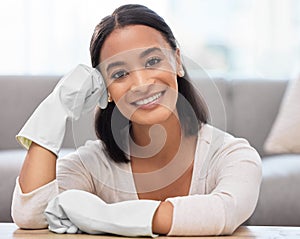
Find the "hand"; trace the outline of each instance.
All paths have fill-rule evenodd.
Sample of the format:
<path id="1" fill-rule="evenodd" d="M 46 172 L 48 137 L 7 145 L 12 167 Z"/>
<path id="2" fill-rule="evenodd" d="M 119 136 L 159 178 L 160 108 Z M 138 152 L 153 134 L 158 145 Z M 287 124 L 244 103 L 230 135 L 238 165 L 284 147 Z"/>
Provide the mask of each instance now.
<path id="1" fill-rule="evenodd" d="M 101 108 L 105 108 L 107 105 L 107 96 L 105 83 L 100 73 L 95 69 L 82 65 L 78 65 L 75 69 L 61 79 L 52 92 L 37 108 L 16 137 L 19 143 L 27 149 L 28 149 L 33 141 L 37 144 L 49 150 L 57 155 L 61 147 L 64 138 L 66 121 L 68 120 L 78 120 L 82 114 L 92 110 L 96 106 L 97 102 Z"/>
<path id="2" fill-rule="evenodd" d="M 96 106 L 97 102 L 102 109 L 106 108 L 107 104 L 107 98 L 106 87 L 103 79 L 100 73 L 97 69 L 93 68 L 83 65 L 78 65 L 75 69 L 61 79 L 51 94 L 53 94 L 59 98 L 59 102 L 63 105 L 65 109 L 69 119 L 73 119 L 78 120 L 81 115 L 92 110 Z"/>
<path id="3" fill-rule="evenodd" d="M 59 233 L 77 233 L 76 229 L 91 234 L 99 234 L 110 233 L 125 236 L 157 236 L 152 233 L 152 222 L 153 216 L 160 203 L 159 201 L 149 200 L 137 200 L 125 201 L 112 204 L 106 204 L 105 202 L 95 195 L 81 190 L 69 190 L 62 193 L 48 203 L 45 213 L 49 226 L 49 230 Z"/>

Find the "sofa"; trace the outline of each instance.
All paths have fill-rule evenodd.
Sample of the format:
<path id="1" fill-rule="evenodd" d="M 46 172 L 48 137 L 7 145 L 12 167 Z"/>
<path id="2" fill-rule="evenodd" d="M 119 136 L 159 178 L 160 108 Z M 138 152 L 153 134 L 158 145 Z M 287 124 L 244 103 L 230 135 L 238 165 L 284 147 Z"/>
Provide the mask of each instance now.
<path id="1" fill-rule="evenodd" d="M 263 145 L 269 133 L 278 112 L 288 81 L 287 79 L 280 80 L 264 79 L 228 79 L 218 78 L 212 79 L 195 74 L 192 78 L 193 82 L 208 106 L 211 124 L 236 136 L 246 138 L 262 157 L 263 177 L 259 199 L 254 213 L 244 224 L 249 225 L 273 225 L 300 226 L 300 154 L 266 155 L 263 149 Z M 15 136 L 22 126 L 38 105 L 53 89 L 60 77 L 56 76 L 0 76 L 1 123 L 0 128 L 0 222 L 11 222 L 10 210 L 12 195 L 16 180 L 22 165 L 26 152 L 15 140 Z M 75 122 L 68 122 L 66 135 L 60 157 L 82 145 L 87 139 L 96 139 L 93 127 L 94 112 L 91 112 Z"/>

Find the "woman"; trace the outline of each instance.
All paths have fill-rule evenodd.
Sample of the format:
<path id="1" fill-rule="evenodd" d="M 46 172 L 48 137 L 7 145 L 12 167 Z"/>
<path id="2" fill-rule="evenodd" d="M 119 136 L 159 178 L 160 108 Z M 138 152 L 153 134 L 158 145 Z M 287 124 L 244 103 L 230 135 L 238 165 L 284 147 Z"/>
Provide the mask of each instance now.
<path id="1" fill-rule="evenodd" d="M 12 209 L 13 220 L 22 228 L 46 228 L 49 222 L 49 228 L 57 232 L 75 232 L 79 229 L 91 233 L 107 232 L 124 235 L 137 236 L 151 236 L 155 234 L 178 235 L 211 235 L 230 234 L 252 214 L 257 202 L 261 177 L 260 157 L 246 140 L 236 138 L 207 124 L 207 116 L 204 105 L 193 89 L 182 64 L 176 41 L 168 25 L 155 12 L 141 5 L 124 5 L 102 20 L 96 27 L 91 41 L 90 50 L 93 69 L 86 66 L 80 66 L 63 78 L 53 91 L 36 110 L 17 136 L 20 143 L 29 149 L 15 188 Z M 101 108 L 96 114 L 95 127 L 97 135 L 100 140 L 88 142 L 73 153 L 56 160 L 64 136 L 66 119 L 76 120 L 84 113 L 93 109 L 98 101 Z M 73 217 L 73 212 L 68 214 L 66 207 L 81 202 L 85 205 L 95 205 L 96 214 L 86 206 L 79 218 Z M 62 222 L 53 225 L 61 212 L 76 229 L 68 229 L 62 230 Z M 121 223 L 129 223 L 131 228 L 122 228 L 117 222 L 125 212 L 127 216 Z M 145 219 L 146 229 L 138 232 L 131 232 Z M 110 231 L 98 224 L 101 220 L 113 225 Z M 83 216 L 86 221 L 93 217 L 95 224 L 81 225 Z M 116 219 L 103 218 L 101 209 Z M 65 195 L 71 189 L 81 190 Z M 56 116 L 52 121 L 48 120 L 52 113 Z M 43 214 L 46 208 L 47 221 Z M 106 204 L 112 205 L 108 210 Z M 106 84 L 108 94 L 106 98 Z"/>

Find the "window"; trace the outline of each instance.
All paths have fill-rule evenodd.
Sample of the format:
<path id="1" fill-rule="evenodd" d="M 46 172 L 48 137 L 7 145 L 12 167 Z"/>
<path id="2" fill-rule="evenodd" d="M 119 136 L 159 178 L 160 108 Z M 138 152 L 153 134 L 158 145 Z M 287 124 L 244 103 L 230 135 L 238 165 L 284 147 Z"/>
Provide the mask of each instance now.
<path id="1" fill-rule="evenodd" d="M 300 5 L 300 1 L 294 0 L 164 0 L 157 1 L 145 0 L 135 2 L 144 4 L 159 13 L 171 27 L 179 43 L 183 54 L 212 75 L 283 78 L 288 77 L 300 64 Z M 133 3 L 132 1 L 116 0 L 112 1 L 92 0 L 10 0 L 0 2 L 0 24 L 2 31 L 0 49 L 1 53 L 0 62 L 0 74 L 40 74 L 54 75 L 66 73 L 76 65 L 80 63 L 90 65 L 89 52 L 89 43 L 94 27 L 105 16 L 109 14 L 117 7 L 126 3 Z"/>

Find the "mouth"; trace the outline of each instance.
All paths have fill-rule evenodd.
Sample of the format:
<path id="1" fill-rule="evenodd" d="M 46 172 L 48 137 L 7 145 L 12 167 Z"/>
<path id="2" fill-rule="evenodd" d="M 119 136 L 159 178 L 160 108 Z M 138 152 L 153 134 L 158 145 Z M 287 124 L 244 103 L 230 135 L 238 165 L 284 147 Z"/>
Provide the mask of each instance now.
<path id="1" fill-rule="evenodd" d="M 156 104 L 163 95 L 165 92 L 166 91 L 163 91 L 156 93 L 146 98 L 139 100 L 136 101 L 132 103 L 134 105 L 138 107 L 147 106 L 151 105 Z"/>

